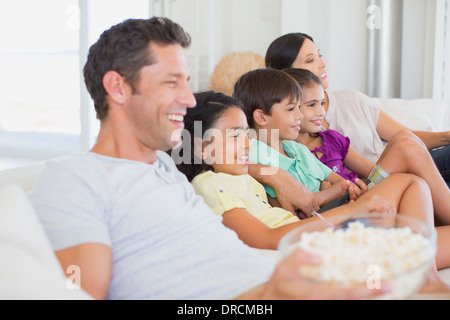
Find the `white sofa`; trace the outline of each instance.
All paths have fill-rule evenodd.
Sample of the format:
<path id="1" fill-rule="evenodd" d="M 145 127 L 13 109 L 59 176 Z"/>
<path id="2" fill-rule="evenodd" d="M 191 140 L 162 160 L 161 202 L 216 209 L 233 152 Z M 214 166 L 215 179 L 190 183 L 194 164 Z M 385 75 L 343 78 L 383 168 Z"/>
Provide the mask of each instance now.
<path id="1" fill-rule="evenodd" d="M 74 288 L 68 283 L 58 262 L 52 250 L 44 231 L 38 220 L 28 199 L 26 193 L 32 189 L 36 179 L 44 167 L 45 162 L 38 162 L 34 164 L 17 168 L 6 170 L 0 172 L 0 254 L 1 258 L 0 269 L 0 299 L 90 299 L 89 295 L 79 289 Z M 381 101 L 386 111 L 394 116 L 400 112 L 402 120 L 409 119 L 405 124 L 416 130 L 450 130 L 449 119 L 444 116 L 448 111 L 445 105 L 437 101 L 428 100 L 407 102 L 395 100 Z M 440 271 L 441 277 L 450 284 L 450 269 Z M 439 296 L 431 296 L 431 298 L 439 298 Z M 275 251 L 268 254 L 276 254 Z"/>
<path id="2" fill-rule="evenodd" d="M 412 100 L 398 99 L 389 99 L 375 98 L 382 105 L 382 109 L 391 117 L 412 130 L 417 131 L 431 131 L 435 132 L 446 131 L 450 131 L 450 107 L 444 101 L 429 99 L 416 99 Z"/>
<path id="3" fill-rule="evenodd" d="M 17 184 L 1 188 L 0 193 L 0 253 L 1 257 L 0 270 L 0 299 L 43 299 L 58 300 L 62 299 L 81 300 L 90 299 L 90 296 L 80 289 L 76 288 L 68 283 L 61 267 L 55 256 L 42 227 L 23 189 Z"/>

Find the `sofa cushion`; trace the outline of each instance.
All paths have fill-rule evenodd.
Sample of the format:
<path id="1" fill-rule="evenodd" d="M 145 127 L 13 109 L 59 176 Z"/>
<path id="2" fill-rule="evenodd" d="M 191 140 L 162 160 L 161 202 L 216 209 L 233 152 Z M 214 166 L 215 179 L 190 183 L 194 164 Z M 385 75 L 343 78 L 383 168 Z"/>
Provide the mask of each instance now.
<path id="1" fill-rule="evenodd" d="M 0 255 L 2 259 L 0 266 L 0 299 L 90 299 L 90 296 L 80 289 L 73 287 L 72 282 L 68 282 L 36 215 L 26 195 L 20 186 L 16 185 L 0 188 Z"/>
<path id="2" fill-rule="evenodd" d="M 383 110 L 394 119 L 405 126 L 415 131 L 443 131 L 450 130 L 449 125 L 449 116 L 446 103 L 444 101 L 433 99 L 415 99 L 411 100 L 401 99 L 387 99 L 375 98 L 381 105 Z"/>
<path id="3" fill-rule="evenodd" d="M 27 193 L 32 189 L 37 178 L 42 171 L 45 165 L 45 161 L 41 161 L 28 165 L 14 168 L 0 171 L 0 188 L 13 184 L 18 185 Z"/>

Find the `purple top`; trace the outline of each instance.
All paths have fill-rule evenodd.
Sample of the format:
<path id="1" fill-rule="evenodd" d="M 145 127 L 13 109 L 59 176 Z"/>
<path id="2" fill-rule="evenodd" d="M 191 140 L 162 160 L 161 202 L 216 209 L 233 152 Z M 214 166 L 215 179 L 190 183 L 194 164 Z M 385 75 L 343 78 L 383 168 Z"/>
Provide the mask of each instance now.
<path id="1" fill-rule="evenodd" d="M 344 136 L 338 132 L 333 130 L 329 130 L 317 133 L 322 137 L 323 141 L 322 146 L 311 151 L 322 163 L 326 165 L 330 168 L 345 179 L 353 182 L 358 176 L 357 174 L 348 170 L 344 163 L 344 160 L 347 155 L 349 149 L 350 143 L 350 139 Z M 318 152 L 323 154 L 319 159 Z"/>

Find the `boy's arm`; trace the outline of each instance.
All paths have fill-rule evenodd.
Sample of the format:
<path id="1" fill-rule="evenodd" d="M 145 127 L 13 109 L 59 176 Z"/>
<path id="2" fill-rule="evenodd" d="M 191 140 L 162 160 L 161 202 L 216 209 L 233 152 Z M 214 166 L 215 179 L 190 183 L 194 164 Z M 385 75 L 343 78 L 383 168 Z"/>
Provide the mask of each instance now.
<path id="1" fill-rule="evenodd" d="M 96 299 L 106 299 L 109 288 L 112 266 L 112 255 L 110 247 L 100 244 L 89 243 L 58 251 L 55 252 L 56 255 L 67 277 L 74 280 L 78 280 L 82 289 Z M 74 269 L 70 267 L 77 267 Z"/>
<path id="2" fill-rule="evenodd" d="M 267 185 L 273 188 L 277 194 L 277 198 L 282 208 L 289 211 L 294 214 L 296 214 L 300 211 L 308 216 L 309 216 L 315 211 L 319 210 L 319 206 L 316 199 L 310 190 L 305 187 L 287 172 L 281 169 L 273 167 L 270 167 L 258 164 L 249 164 L 249 174 L 263 185 Z"/>

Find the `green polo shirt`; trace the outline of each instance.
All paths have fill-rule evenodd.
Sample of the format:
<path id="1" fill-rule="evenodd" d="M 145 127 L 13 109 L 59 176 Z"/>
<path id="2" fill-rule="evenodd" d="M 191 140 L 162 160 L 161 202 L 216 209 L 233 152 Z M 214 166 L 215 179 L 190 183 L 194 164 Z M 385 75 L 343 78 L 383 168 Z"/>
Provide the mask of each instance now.
<path id="1" fill-rule="evenodd" d="M 330 168 L 323 164 L 311 153 L 307 147 L 295 141 L 283 141 L 283 149 L 289 157 L 283 155 L 266 144 L 256 139 L 251 139 L 251 148 L 249 158 L 250 162 L 279 168 L 288 172 L 312 192 L 319 192 L 321 181 L 325 180 L 332 172 Z M 276 198 L 276 194 L 273 188 L 265 186 L 266 192 L 271 196 Z"/>

